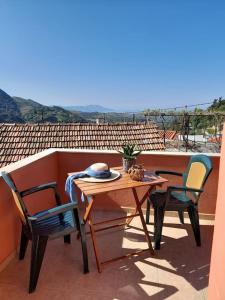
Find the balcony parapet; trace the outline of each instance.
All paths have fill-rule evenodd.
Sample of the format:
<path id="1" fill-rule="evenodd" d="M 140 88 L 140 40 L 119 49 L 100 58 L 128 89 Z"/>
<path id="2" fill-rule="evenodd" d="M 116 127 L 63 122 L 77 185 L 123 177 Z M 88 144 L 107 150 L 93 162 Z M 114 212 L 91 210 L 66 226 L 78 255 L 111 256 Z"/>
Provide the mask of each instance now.
<path id="1" fill-rule="evenodd" d="M 61 195 L 64 201 L 68 201 L 64 191 L 64 185 L 67 173 L 82 170 L 94 162 L 101 161 L 108 163 L 110 167 L 121 166 L 121 156 L 117 151 L 111 150 L 60 149 L 49 149 L 7 166 L 0 169 L 0 171 L 4 170 L 10 173 L 21 191 L 30 187 L 48 182 L 55 181 L 58 183 Z M 0 176 L 0 242 L 1 246 L 0 255 L 0 264 L 9 258 L 14 253 L 18 245 L 20 233 L 20 223 L 16 212 L 11 194 L 8 188 Z M 169 169 L 183 172 L 191 156 L 196 153 L 156 151 L 144 151 L 137 160 L 143 164 L 145 168 L 153 170 L 160 169 Z M 208 154 L 212 159 L 214 168 L 206 185 L 206 189 L 200 201 L 200 214 L 214 216 L 217 196 L 217 190 L 220 156 L 218 153 L 214 154 Z M 131 197 L 118 193 L 114 193 L 113 195 L 98 199 L 98 206 L 104 209 L 112 209 L 119 206 L 122 201 L 122 206 L 132 209 L 132 204 Z M 45 202 L 48 195 L 44 194 L 45 197 L 38 198 L 37 194 L 26 198 L 29 211 L 34 212 L 41 208 L 51 207 L 51 201 L 47 203 Z M 169 178 L 171 184 L 175 183 L 175 179 Z"/>

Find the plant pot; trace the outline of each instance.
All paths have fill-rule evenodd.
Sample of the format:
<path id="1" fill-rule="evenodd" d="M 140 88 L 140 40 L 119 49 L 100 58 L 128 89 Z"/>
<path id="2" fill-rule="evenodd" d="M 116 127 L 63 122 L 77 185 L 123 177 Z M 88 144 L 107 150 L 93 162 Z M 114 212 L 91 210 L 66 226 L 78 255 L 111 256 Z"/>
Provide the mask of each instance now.
<path id="1" fill-rule="evenodd" d="M 133 159 L 128 159 L 122 158 L 123 166 L 123 170 L 127 173 L 130 167 L 135 164 L 136 160 L 135 158 Z"/>

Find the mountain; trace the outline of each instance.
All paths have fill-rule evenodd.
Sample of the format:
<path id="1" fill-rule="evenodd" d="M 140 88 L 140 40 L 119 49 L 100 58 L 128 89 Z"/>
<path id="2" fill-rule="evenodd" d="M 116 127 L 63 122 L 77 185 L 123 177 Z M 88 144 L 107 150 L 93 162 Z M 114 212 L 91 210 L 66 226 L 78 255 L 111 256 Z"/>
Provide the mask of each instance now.
<path id="1" fill-rule="evenodd" d="M 106 122 L 107 123 L 112 123 L 131 122 L 145 122 L 145 118 L 143 114 L 139 113 L 135 114 L 135 120 L 132 113 L 126 113 L 110 112 L 106 113 L 92 112 L 79 112 L 80 116 L 81 116 L 88 121 L 86 122 L 92 123 L 96 123 L 96 120 L 99 119 L 100 123 Z"/>
<path id="2" fill-rule="evenodd" d="M 64 106 L 63 108 L 68 110 L 70 111 L 87 112 L 91 112 L 89 113 L 96 112 L 103 113 L 114 112 L 114 110 L 109 108 L 104 107 L 99 105 L 88 105 L 86 106 Z"/>
<path id="3" fill-rule="evenodd" d="M 0 88 L 0 123 L 22 123 L 29 122 L 33 123 L 44 122 L 54 122 L 52 123 L 61 122 L 79 122 L 83 123 L 87 121 L 78 113 L 72 112 L 66 110 L 61 107 L 55 106 L 46 106 L 34 101 L 30 99 L 26 99 L 19 97 L 12 97 L 2 90 Z"/>
<path id="4" fill-rule="evenodd" d="M 118 123 L 121 122 L 144 122 L 145 120 L 144 115 L 140 113 L 136 113 L 134 118 L 132 113 L 117 112 L 111 109 L 103 107 L 99 105 L 77 106 L 60 107 L 56 106 L 46 106 L 39 103 L 35 101 L 30 99 L 26 99 L 19 97 L 12 97 L 2 90 L 0 88 L 0 123 L 41 123 L 46 122 L 59 123 L 63 122 L 67 123 L 71 122 L 90 123 L 95 123 L 96 119 L 100 119 L 100 122 Z"/>
<path id="5" fill-rule="evenodd" d="M 78 114 L 79 113 L 71 112 L 66 110 L 61 107 L 55 106 L 46 106 L 34 101 L 30 99 L 26 99 L 19 97 L 13 97 L 20 111 L 22 117 L 25 122 L 30 122 L 34 123 L 41 122 L 50 122 L 54 123 L 61 122 L 80 122 L 82 123 L 87 121 Z"/>
<path id="6" fill-rule="evenodd" d="M 145 110 L 140 108 L 139 109 L 135 108 L 127 108 L 113 109 L 104 107 L 100 105 L 93 105 L 79 106 L 75 106 L 71 105 L 73 106 L 63 106 L 64 109 L 66 109 L 70 111 L 74 111 L 88 113 L 120 113 L 139 113 L 143 111 Z"/>
<path id="7" fill-rule="evenodd" d="M 3 123 L 3 122 L 8 123 L 12 123 L 19 122 L 17 123 L 23 122 L 23 120 L 21 116 L 20 111 L 14 99 L 5 92 L 4 91 L 0 89 L 0 122 Z"/>

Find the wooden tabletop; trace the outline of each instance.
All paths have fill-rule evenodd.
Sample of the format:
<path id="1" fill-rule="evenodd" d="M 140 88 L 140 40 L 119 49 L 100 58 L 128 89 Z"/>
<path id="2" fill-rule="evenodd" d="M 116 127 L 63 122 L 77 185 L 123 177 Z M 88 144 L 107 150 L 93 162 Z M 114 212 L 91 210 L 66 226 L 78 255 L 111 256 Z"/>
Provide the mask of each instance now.
<path id="1" fill-rule="evenodd" d="M 145 171 L 145 175 L 143 180 L 141 181 L 135 181 L 130 178 L 129 174 L 125 173 L 122 168 L 123 167 L 117 167 L 112 169 L 119 171 L 121 175 L 118 179 L 108 182 L 103 183 L 99 183 L 85 182 L 79 179 L 75 179 L 75 183 L 80 190 L 87 196 L 91 196 L 113 191 L 116 191 L 126 189 L 139 187 L 144 186 L 153 186 L 162 184 L 168 181 L 167 179 L 161 177 L 156 175 L 152 172 L 148 171 Z M 75 173 L 73 173 L 68 174 L 71 175 Z"/>

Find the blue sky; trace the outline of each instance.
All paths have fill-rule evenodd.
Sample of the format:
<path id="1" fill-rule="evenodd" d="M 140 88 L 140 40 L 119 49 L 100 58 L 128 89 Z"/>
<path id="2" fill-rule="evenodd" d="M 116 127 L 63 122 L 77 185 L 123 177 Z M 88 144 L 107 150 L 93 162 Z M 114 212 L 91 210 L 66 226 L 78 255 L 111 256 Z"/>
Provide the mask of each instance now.
<path id="1" fill-rule="evenodd" d="M 163 107 L 169 107 L 206 102 L 225 95 L 225 1 L 189 0 L 126 0 L 85 0 L 81 1 L 71 0 L 0 0 L 0 88 L 4 90 L 10 94 L 32 99 L 47 105 L 76 105 L 99 104 L 107 107 L 135 109 Z"/>

